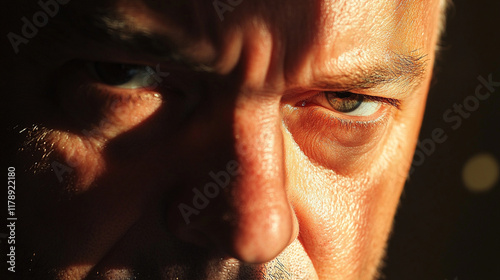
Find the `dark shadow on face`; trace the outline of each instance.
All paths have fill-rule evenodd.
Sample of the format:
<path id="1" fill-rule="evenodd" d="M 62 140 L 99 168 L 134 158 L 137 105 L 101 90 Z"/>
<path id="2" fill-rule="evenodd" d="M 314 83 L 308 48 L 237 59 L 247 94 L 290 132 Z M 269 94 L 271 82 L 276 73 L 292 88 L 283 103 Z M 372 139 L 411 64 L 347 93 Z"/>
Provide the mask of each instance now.
<path id="1" fill-rule="evenodd" d="M 190 87 L 194 92 L 172 94 L 169 89 L 159 88 L 166 101 L 156 112 L 138 126 L 108 141 L 102 153 L 105 160 L 105 171 L 93 180 L 92 187 L 81 193 L 73 193 L 76 182 L 70 177 L 59 183 L 48 163 L 56 161 L 65 162 L 55 149 L 45 160 L 46 166 L 19 179 L 24 188 L 19 190 L 20 208 L 24 222 L 20 225 L 19 234 L 25 240 L 19 248 L 20 278 L 41 279 L 56 277 L 57 269 L 73 266 L 95 265 L 93 258 L 106 247 L 100 263 L 89 274 L 88 279 L 97 278 L 107 270 L 134 267 L 137 279 L 157 279 L 163 275 L 168 278 L 178 274 L 184 279 L 197 279 L 211 275 L 210 269 L 223 270 L 239 279 L 247 279 L 261 275 L 257 265 L 228 265 L 226 251 L 201 233 L 197 245 L 196 232 L 204 232 L 208 226 L 221 238 L 231 239 L 234 225 L 239 216 L 231 216 L 234 205 L 232 188 L 238 183 L 239 175 L 231 178 L 231 182 L 189 225 L 185 225 L 178 208 L 179 204 L 193 199 L 192 188 L 204 185 L 212 179 L 208 174 L 213 171 L 225 170 L 231 160 L 242 161 L 235 149 L 234 112 L 238 89 L 247 63 L 243 58 L 229 75 L 191 75 Z M 50 59 L 58 56 L 53 49 L 68 47 L 59 60 L 65 64 L 82 58 L 73 53 L 72 44 L 87 43 L 70 29 L 59 29 L 60 23 L 48 23 L 17 56 L 8 55 L 17 75 L 11 75 L 4 81 L 13 105 L 5 109 L 10 116 L 7 124 L 16 150 L 26 144 L 28 134 L 18 133 L 24 127 L 39 127 L 41 132 L 63 131 L 83 138 L 82 127 L 68 117 L 59 103 L 60 93 L 56 93 L 61 77 L 72 73 L 61 73 L 58 65 L 51 69 Z M 314 35 L 318 32 L 319 4 L 315 2 L 301 1 L 244 1 L 231 12 L 225 12 L 225 21 L 220 21 L 211 1 L 142 1 L 146 7 L 185 30 L 193 38 L 209 37 L 217 51 L 225 44 L 223 36 L 230 28 L 242 28 L 254 19 L 262 19 L 270 30 L 276 45 L 276 52 L 286 49 L 283 59 L 288 70 L 300 67 L 304 56 L 314 42 Z M 19 166 L 27 168 L 37 162 L 52 148 L 51 143 L 38 143 L 15 154 Z M 103 4 L 96 1 L 70 3 L 61 9 L 61 15 L 53 21 L 71 18 L 74 11 L 89 13 L 98 6 L 121 7 L 126 1 Z M 196 106 L 180 118 L 179 113 L 191 95 L 196 95 Z M 20 24 L 16 16 L 8 24 L 13 30 Z M 182 241 L 178 235 L 191 235 Z M 61 41 L 60 34 L 70 36 Z M 176 79 L 176 72 L 167 79 Z"/>

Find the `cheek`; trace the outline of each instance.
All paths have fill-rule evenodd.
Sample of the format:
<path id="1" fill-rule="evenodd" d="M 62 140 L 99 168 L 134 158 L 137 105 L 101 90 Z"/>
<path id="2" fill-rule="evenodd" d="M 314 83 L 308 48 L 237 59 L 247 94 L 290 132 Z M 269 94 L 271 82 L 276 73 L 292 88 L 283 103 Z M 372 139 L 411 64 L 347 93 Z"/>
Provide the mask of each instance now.
<path id="1" fill-rule="evenodd" d="M 102 155 L 102 145 L 97 140 L 89 139 L 67 132 L 57 131 L 53 131 L 47 137 L 47 143 L 51 143 L 53 151 L 51 155 L 53 160 L 51 165 L 54 173 L 62 185 L 71 187 L 71 192 L 75 193 L 86 190 L 94 180 L 104 172 L 105 168 L 105 161 Z"/>
<path id="2" fill-rule="evenodd" d="M 365 266 L 375 269 L 379 260 L 383 254 L 385 244 L 404 181 L 403 177 L 397 177 L 393 172 L 387 172 L 400 167 L 398 163 L 407 153 L 402 153 L 399 148 L 391 148 L 386 146 L 396 143 L 398 139 L 390 141 L 389 137 L 384 137 L 378 140 L 382 148 L 371 156 L 372 165 L 364 165 L 362 170 L 350 176 L 346 176 L 313 163 L 289 132 L 285 131 L 286 162 L 289 172 L 287 177 L 288 195 L 299 221 L 300 231 L 298 239 L 303 245 L 309 257 L 320 275 L 326 278 L 334 273 L 346 279 L 350 277 L 357 278 L 351 274 Z M 389 131 L 398 134 L 405 131 Z M 388 163 L 387 157 L 392 158 Z"/>
<path id="3" fill-rule="evenodd" d="M 312 161 L 339 174 L 349 176 L 360 172 L 367 168 L 372 163 L 375 153 L 389 126 L 389 118 L 384 115 L 377 122 L 365 124 L 358 123 L 340 120 L 325 113 L 325 110 L 320 108 L 307 108 L 303 109 L 297 108 L 287 108 L 284 113 L 285 123 L 295 142 L 303 153 Z"/>
<path id="4" fill-rule="evenodd" d="M 363 227 L 366 223 L 365 206 L 366 186 L 362 188 L 365 192 L 360 190 L 360 186 L 356 186 L 348 179 L 332 174 L 332 172 L 311 163 L 307 157 L 294 141 L 290 133 L 285 133 L 286 163 L 288 172 L 287 176 L 288 196 L 299 221 L 300 230 L 298 239 L 314 264 L 317 271 L 328 270 L 324 272 L 323 277 L 342 271 L 343 274 L 352 265 L 359 256 L 359 249 L 354 248 L 352 244 L 360 244 L 363 239 Z"/>
<path id="5" fill-rule="evenodd" d="M 59 181 L 68 181 L 64 184 L 73 186 L 75 192 L 84 190 L 106 170 L 106 162 L 104 152 L 107 146 L 119 136 L 146 122 L 164 104 L 160 94 L 151 91 L 139 90 L 127 90 L 112 88 L 92 81 L 82 69 L 81 63 L 68 63 L 56 78 L 57 83 L 54 89 L 55 102 L 59 105 L 60 110 L 57 121 L 60 125 L 48 130 L 49 132 L 44 137 L 43 142 L 47 149 L 53 151 L 49 165 L 56 174 Z"/>
<path id="6" fill-rule="evenodd" d="M 162 96 L 157 92 L 140 89 L 122 89 L 108 86 L 99 83 L 90 78 L 81 62 L 74 62 L 67 65 L 63 68 L 64 72 L 57 77 L 58 84 L 55 88 L 57 101 L 60 105 L 62 109 L 62 114 L 68 117 L 66 121 L 69 126 L 77 129 L 76 133 L 79 133 L 87 137 L 110 139 L 138 125 L 152 115 L 162 104 Z"/>
<path id="7" fill-rule="evenodd" d="M 312 175 L 298 182 L 294 190 L 289 191 L 300 226 L 299 239 L 320 275 L 325 278 L 333 273 L 338 274 L 347 279 L 350 274 L 360 269 L 371 256 L 370 250 L 378 250 L 383 247 L 384 239 L 375 239 L 372 227 L 373 222 L 371 210 L 380 202 L 373 198 L 375 191 L 378 187 L 368 182 L 363 183 L 345 178 L 339 178 L 334 180 L 316 172 L 306 172 Z M 373 246 L 368 249 L 369 244 Z"/>

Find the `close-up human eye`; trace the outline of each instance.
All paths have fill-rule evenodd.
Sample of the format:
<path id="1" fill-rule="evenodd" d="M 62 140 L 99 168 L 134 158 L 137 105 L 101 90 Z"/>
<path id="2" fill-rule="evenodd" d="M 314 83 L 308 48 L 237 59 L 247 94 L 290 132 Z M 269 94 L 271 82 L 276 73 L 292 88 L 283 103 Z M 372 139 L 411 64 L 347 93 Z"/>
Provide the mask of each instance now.
<path id="1" fill-rule="evenodd" d="M 356 116 L 370 116 L 377 112 L 383 104 L 379 101 L 367 98 L 364 95 L 356 94 L 349 92 L 323 92 L 324 96 L 333 110 L 340 113 L 347 115 Z"/>
<path id="2" fill-rule="evenodd" d="M 20 0 L 2 2 L 2 72 L 3 109 L 2 158 L 8 185 L 3 191 L 8 211 L 0 234 L 4 259 L 0 279 L 85 280 L 142 279 L 173 280 L 261 280 L 265 279 L 348 280 L 494 279 L 499 276 L 500 216 L 500 109 L 500 36 L 492 36 L 500 26 L 500 1 L 434 0 L 285 0 L 263 1 L 225 0 L 110 0 L 106 1 Z"/>
<path id="3" fill-rule="evenodd" d="M 283 108 L 285 123 L 288 129 L 293 136 L 295 141 L 305 154 L 322 165 L 338 171 L 341 164 L 343 169 L 348 170 L 344 167 L 353 164 L 360 155 L 368 153 L 374 149 L 387 132 L 390 125 L 397 118 L 397 114 L 400 110 L 400 100 L 379 96 L 374 93 L 364 94 L 342 90 L 336 91 L 321 90 L 301 93 L 302 97 L 290 97 L 291 100 L 284 99 L 285 106 Z"/>
<path id="4" fill-rule="evenodd" d="M 111 62 L 92 62 L 86 63 L 91 74 L 102 83 L 107 85 L 126 89 L 149 88 L 155 86 L 160 80 L 154 69 L 152 67 L 145 65 L 140 65 Z"/>
<path id="5" fill-rule="evenodd" d="M 347 121 L 353 121 L 359 123 L 373 122 L 386 115 L 389 108 L 399 108 L 400 102 L 397 100 L 369 95 L 360 94 L 347 91 L 320 91 L 319 93 L 305 100 L 299 102 L 300 107 L 317 107 L 326 109 L 325 114 L 333 116 L 340 120 Z"/>
<path id="6" fill-rule="evenodd" d="M 117 131 L 125 131 L 145 120 L 163 104 L 166 89 L 161 86 L 167 82 L 166 76 L 168 73 L 159 72 L 147 64 L 131 64 L 119 60 L 107 61 L 73 59 L 62 65 L 52 82 L 57 106 L 62 109 L 61 114 L 67 117 L 66 121 L 70 124 L 78 127 L 77 129 L 108 131 L 112 128 L 114 132 L 105 136 L 118 135 Z M 106 122 L 106 126 L 99 123 Z"/>

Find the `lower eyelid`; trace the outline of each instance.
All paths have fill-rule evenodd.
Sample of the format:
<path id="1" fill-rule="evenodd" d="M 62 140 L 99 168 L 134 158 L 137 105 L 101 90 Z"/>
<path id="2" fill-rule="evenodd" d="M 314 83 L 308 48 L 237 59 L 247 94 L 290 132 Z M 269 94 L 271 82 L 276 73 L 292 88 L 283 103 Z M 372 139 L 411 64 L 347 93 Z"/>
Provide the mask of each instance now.
<path id="1" fill-rule="evenodd" d="M 102 83 L 92 72 L 88 70 L 80 74 L 80 79 L 81 87 L 86 87 L 87 95 L 92 96 L 96 99 L 103 109 L 108 108 L 114 104 L 121 103 L 119 104 L 125 105 L 134 101 L 148 98 L 151 99 L 161 99 L 161 94 L 154 90 L 146 88 L 125 88 L 117 86 L 113 86 Z M 87 67 L 92 63 L 86 62 Z"/>
<path id="2" fill-rule="evenodd" d="M 137 111 L 141 111 L 151 106 L 158 108 L 163 101 L 161 94 L 143 89 L 125 89 L 115 88 L 109 89 L 109 87 L 104 85 L 94 85 L 96 97 L 100 100 L 102 105 L 100 109 L 104 116 L 111 118 L 120 118 L 122 115 L 141 114 Z"/>
<path id="3" fill-rule="evenodd" d="M 358 120 L 354 118 L 347 118 L 331 113 L 331 111 L 321 106 L 307 106 L 300 109 L 290 105 L 283 106 L 283 116 L 285 125 L 304 154 L 321 165 L 340 173 L 354 170 L 363 156 L 375 149 L 380 141 L 384 136 L 391 122 L 392 117 L 390 112 L 394 111 L 389 107 L 382 112 L 380 116 L 373 120 Z"/>
<path id="4" fill-rule="evenodd" d="M 64 114 L 68 116 L 68 121 L 72 124 L 83 129 L 90 129 L 95 126 L 101 127 L 100 123 L 104 120 L 110 125 L 123 128 L 132 126 L 149 115 L 154 111 L 163 103 L 162 96 L 158 92 L 141 89 L 122 89 L 109 86 L 98 81 L 85 69 L 81 63 L 74 62 L 67 65 L 62 69 L 61 74 L 57 79 L 57 84 L 56 89 L 59 103 L 64 111 Z"/>
<path id="5" fill-rule="evenodd" d="M 350 129 L 348 130 L 357 129 L 370 129 L 375 128 L 382 125 L 387 120 L 390 108 L 381 108 L 374 114 L 370 116 L 366 117 L 354 116 L 350 116 L 347 118 L 342 114 L 327 112 L 331 110 L 320 108 L 321 111 L 325 110 L 325 112 L 322 112 L 326 118 L 334 119 L 336 122 L 336 124 L 345 129 Z"/>

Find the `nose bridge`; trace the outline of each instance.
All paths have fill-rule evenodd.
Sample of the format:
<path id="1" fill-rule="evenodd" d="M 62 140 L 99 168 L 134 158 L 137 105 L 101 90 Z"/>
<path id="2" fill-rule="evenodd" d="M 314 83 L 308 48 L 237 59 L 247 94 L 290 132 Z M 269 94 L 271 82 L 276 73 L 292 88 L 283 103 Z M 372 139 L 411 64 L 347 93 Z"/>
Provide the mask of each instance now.
<path id="1" fill-rule="evenodd" d="M 198 148 L 205 157 L 193 165 L 203 167 L 197 172 L 210 180 L 200 180 L 189 174 L 186 187 L 182 189 L 183 194 L 177 210 L 177 217 L 169 221 L 178 237 L 191 243 L 199 244 L 200 239 L 206 240 L 203 244 L 245 262 L 260 263 L 273 259 L 291 242 L 297 233 L 297 222 L 287 198 L 285 181 L 283 136 L 281 126 L 280 101 L 281 95 L 279 90 L 283 83 L 282 62 L 269 30 L 258 30 L 253 27 L 247 30 L 243 39 L 238 75 L 239 81 L 210 92 L 212 103 L 220 102 L 211 109 L 197 125 L 208 137 L 199 140 Z M 193 129 L 193 135 L 199 135 L 199 129 Z M 192 139 L 197 137 L 186 137 Z"/>
<path id="2" fill-rule="evenodd" d="M 236 105 L 234 125 L 235 141 L 235 149 L 240 165 L 239 175 L 233 191 L 234 198 L 233 203 L 238 216 L 238 227 L 235 232 L 235 253 L 252 262 L 266 260 L 276 256 L 283 248 L 287 246 L 292 234 L 293 221 L 286 193 L 284 173 L 283 141 L 280 126 L 279 102 L 269 99 L 264 102 L 258 102 L 250 97 L 245 96 L 238 100 Z"/>
<path id="3" fill-rule="evenodd" d="M 256 263 L 270 260 L 278 255 L 290 242 L 295 221 L 286 194 L 284 172 L 283 143 L 280 125 L 279 100 L 248 94 L 240 94 L 233 105 L 233 117 L 209 123 L 218 126 L 220 131 L 228 131 L 219 127 L 231 126 L 232 133 L 223 133 L 211 139 L 215 148 L 220 149 L 221 157 L 207 158 L 207 161 L 213 160 L 217 166 L 209 172 L 209 181 L 195 182 L 189 179 L 191 185 L 182 190 L 185 194 L 174 211 L 177 211 L 177 218 L 170 222 L 178 236 L 185 241 L 199 244 L 196 240 L 203 236 L 213 246 L 231 256 L 246 262 Z M 221 166 L 220 162 L 225 162 L 225 166 Z"/>
<path id="4" fill-rule="evenodd" d="M 239 180 L 260 180 L 262 179 L 275 181 L 283 179 L 283 151 L 282 136 L 280 128 L 281 121 L 279 111 L 279 101 L 275 101 L 270 98 L 263 97 L 258 100 L 252 98 L 245 95 L 237 100 L 235 107 L 233 128 L 234 132 L 234 149 L 241 167 Z M 266 186 L 260 186 L 263 191 Z M 279 185 L 283 185 L 281 180 Z"/>

